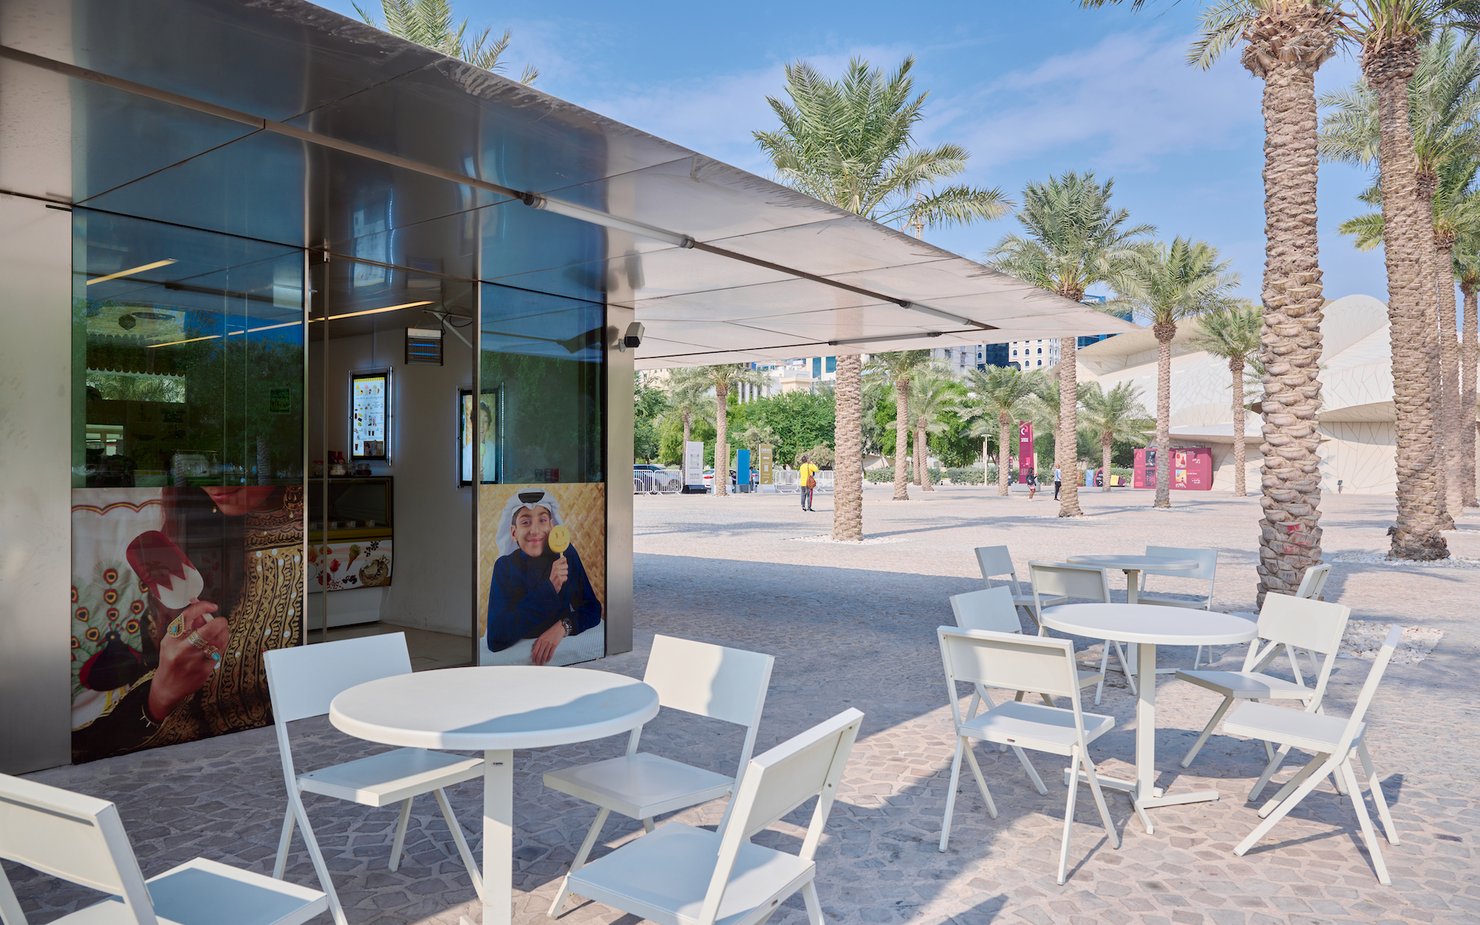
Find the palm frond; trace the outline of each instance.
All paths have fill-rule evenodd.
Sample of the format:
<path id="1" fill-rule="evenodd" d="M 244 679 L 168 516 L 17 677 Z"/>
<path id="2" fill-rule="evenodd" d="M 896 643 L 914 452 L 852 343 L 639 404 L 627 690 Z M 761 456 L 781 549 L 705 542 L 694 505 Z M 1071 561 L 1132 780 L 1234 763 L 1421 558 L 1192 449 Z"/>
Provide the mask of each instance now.
<path id="1" fill-rule="evenodd" d="M 1188 63 L 1205 70 L 1209 69 L 1218 58 L 1237 43 L 1258 12 L 1257 0 L 1220 0 L 1209 5 L 1203 12 L 1198 39 L 1193 42 L 1186 56 Z"/>

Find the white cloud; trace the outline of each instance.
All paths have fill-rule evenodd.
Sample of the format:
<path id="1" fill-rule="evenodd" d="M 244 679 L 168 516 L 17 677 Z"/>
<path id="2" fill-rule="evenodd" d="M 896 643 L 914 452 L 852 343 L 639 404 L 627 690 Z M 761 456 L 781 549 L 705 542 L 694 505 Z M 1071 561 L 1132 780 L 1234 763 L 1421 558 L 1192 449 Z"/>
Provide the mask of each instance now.
<path id="1" fill-rule="evenodd" d="M 1106 171 L 1146 170 L 1170 154 L 1203 151 L 1246 140 L 1250 127 L 1258 128 L 1260 84 L 1231 58 L 1205 73 L 1184 63 L 1189 37 L 1148 30 L 1110 34 L 1088 49 L 1058 54 L 1032 67 L 1000 77 L 954 108 L 983 115 L 977 124 L 956 126 L 973 155 L 976 169 L 1025 159 L 1065 147 L 1081 149 Z"/>
<path id="2" fill-rule="evenodd" d="M 765 98 L 784 95 L 784 62 L 778 60 L 758 68 L 676 83 L 648 83 L 586 98 L 568 97 L 584 107 L 738 167 L 766 176 L 770 174 L 769 162 L 756 146 L 751 132 L 776 126 L 776 119 Z M 842 53 L 833 52 L 798 56 L 827 76 L 841 75 L 851 57 L 861 57 L 882 67 L 893 67 L 907 52 L 894 48 L 861 46 Z"/>

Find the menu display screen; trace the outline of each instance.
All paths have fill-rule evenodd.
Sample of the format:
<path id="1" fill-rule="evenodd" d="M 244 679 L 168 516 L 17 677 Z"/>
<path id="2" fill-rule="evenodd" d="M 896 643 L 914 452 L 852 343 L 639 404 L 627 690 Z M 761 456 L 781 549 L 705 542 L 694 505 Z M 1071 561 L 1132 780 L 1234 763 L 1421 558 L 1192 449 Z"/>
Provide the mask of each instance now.
<path id="1" fill-rule="evenodd" d="M 351 390 L 352 412 L 351 454 L 353 459 L 388 459 L 388 408 L 389 372 L 371 373 L 357 373 L 352 376 Z"/>

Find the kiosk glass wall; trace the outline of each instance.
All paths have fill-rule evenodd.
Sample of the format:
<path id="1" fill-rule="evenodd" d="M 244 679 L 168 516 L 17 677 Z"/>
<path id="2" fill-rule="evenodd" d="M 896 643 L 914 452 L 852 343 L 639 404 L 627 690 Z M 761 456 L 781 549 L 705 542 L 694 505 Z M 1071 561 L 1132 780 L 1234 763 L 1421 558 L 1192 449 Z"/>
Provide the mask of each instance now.
<path id="1" fill-rule="evenodd" d="M 72 739 L 74 760 L 82 761 L 264 725 L 270 718 L 262 659 L 264 651 L 300 641 L 303 605 L 304 259 L 299 249 L 79 209 L 74 215 L 72 549 Z"/>
<path id="2" fill-rule="evenodd" d="M 479 651 L 482 664 L 573 664 L 605 655 L 606 488 L 604 483 L 605 309 L 599 302 L 489 284 L 483 286 L 479 389 L 499 395 L 500 413 L 497 419 L 498 484 L 479 485 Z"/>

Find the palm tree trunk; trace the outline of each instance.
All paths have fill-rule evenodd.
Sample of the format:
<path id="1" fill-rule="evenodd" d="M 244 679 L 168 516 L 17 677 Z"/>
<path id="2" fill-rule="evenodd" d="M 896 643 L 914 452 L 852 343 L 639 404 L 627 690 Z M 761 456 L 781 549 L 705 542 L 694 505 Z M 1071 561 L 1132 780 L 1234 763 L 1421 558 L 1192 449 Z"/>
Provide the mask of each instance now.
<path id="1" fill-rule="evenodd" d="M 1258 601 L 1270 591 L 1293 595 L 1307 568 L 1319 561 L 1321 539 L 1318 411 L 1322 397 L 1319 370 L 1323 300 L 1317 232 L 1317 109 L 1314 88 L 1315 72 L 1334 49 L 1337 17 L 1333 9 L 1311 6 L 1269 6 L 1250 24 L 1242 63 L 1263 82 L 1262 111 L 1266 133 L 1264 151 L 1266 258 L 1262 288 L 1263 318 L 1260 355 L 1264 363 L 1263 389 L 1260 546 Z"/>
<path id="2" fill-rule="evenodd" d="M 714 468 L 714 496 L 724 496 L 728 494 L 729 480 L 727 432 L 727 398 L 729 390 L 728 383 L 718 383 L 716 387 L 716 444 Z"/>
<path id="3" fill-rule="evenodd" d="M 1442 390 L 1439 408 L 1439 419 L 1443 453 L 1441 471 L 1444 477 L 1444 498 L 1449 525 L 1453 526 L 1453 517 L 1461 513 L 1464 505 L 1462 440 L 1459 413 L 1460 390 L 1459 351 L 1453 258 L 1454 237 L 1447 235 L 1435 235 L 1434 274 L 1437 285 L 1438 328 L 1440 375 Z"/>
<path id="4" fill-rule="evenodd" d="M 1392 532 L 1390 558 L 1422 560 L 1446 558 L 1449 552 L 1444 538 L 1437 456 L 1433 394 L 1437 371 L 1432 364 L 1438 322 L 1426 308 L 1432 304 L 1432 278 L 1421 275 L 1425 250 L 1432 254 L 1432 236 L 1423 234 L 1432 216 L 1418 196 L 1415 158 L 1409 122 L 1408 86 L 1418 55 L 1416 41 L 1393 40 L 1363 55 L 1364 74 L 1377 93 L 1380 132 L 1379 151 L 1386 268 L 1389 282 L 1389 308 L 1396 429 L 1397 520 Z"/>
<path id="5" fill-rule="evenodd" d="M 1464 297 L 1463 342 L 1463 382 L 1457 416 L 1458 431 L 1462 443 L 1461 462 L 1463 504 L 1467 507 L 1478 507 L 1476 495 L 1476 427 L 1477 375 L 1480 371 L 1480 318 L 1476 316 L 1480 301 L 1475 287 L 1463 287 Z"/>
<path id="6" fill-rule="evenodd" d="M 929 452 L 926 425 L 922 420 L 917 426 L 915 441 L 916 453 L 919 459 L 920 483 L 923 491 L 934 491 L 929 472 L 929 461 L 928 456 Z"/>
<path id="7" fill-rule="evenodd" d="M 1103 477 L 1102 492 L 1109 492 L 1111 480 L 1110 474 L 1112 445 L 1112 434 L 1107 431 L 1101 434 L 1102 469 Z"/>
<path id="8" fill-rule="evenodd" d="M 909 500 L 907 488 L 906 455 L 908 440 L 907 412 L 909 392 L 909 379 L 900 379 L 894 383 L 896 403 L 896 438 L 895 469 L 892 500 L 898 501 Z"/>
<path id="9" fill-rule="evenodd" d="M 681 416 L 682 424 L 682 442 L 680 448 L 680 463 L 683 471 L 684 485 L 680 487 L 683 492 L 688 492 L 688 484 L 693 480 L 702 482 L 702 454 L 701 458 L 701 473 L 691 473 L 686 469 L 687 458 L 686 447 L 690 439 L 692 418 L 691 414 L 686 413 Z"/>
<path id="10" fill-rule="evenodd" d="M 1056 436 L 1054 464 L 1062 470 L 1064 478 L 1060 498 L 1060 517 L 1082 516 L 1083 512 L 1079 504 L 1078 493 L 1076 436 L 1077 432 L 1077 361 L 1076 338 L 1069 337 L 1061 339 L 1058 373 L 1060 387 L 1058 432 Z"/>
<path id="11" fill-rule="evenodd" d="M 835 405 L 834 521 L 832 539 L 839 542 L 862 542 L 862 502 L 861 357 L 854 355 L 838 355 L 836 368 Z"/>
<path id="12" fill-rule="evenodd" d="M 1429 400 L 1434 426 L 1435 475 L 1437 482 L 1436 496 L 1442 529 L 1453 529 L 1455 525 L 1449 511 L 1448 482 L 1449 431 L 1451 414 L 1448 392 L 1453 383 L 1444 381 L 1443 349 L 1438 325 L 1441 317 L 1441 281 L 1437 261 L 1439 244 L 1433 222 L 1433 198 L 1438 179 L 1433 171 L 1416 169 L 1414 188 L 1420 225 L 1418 232 L 1420 251 L 1419 273 L 1425 283 L 1423 309 L 1428 340 L 1425 356 L 1429 364 L 1428 374 Z M 1443 279 L 1449 281 L 1452 289 L 1452 255 L 1446 264 Z M 1451 291 L 1450 304 L 1452 309 L 1453 299 Z"/>
<path id="13" fill-rule="evenodd" d="M 1176 332 L 1176 325 L 1172 323 L 1156 323 L 1152 328 L 1158 344 L 1156 441 L 1157 459 L 1154 508 L 1170 509 L 1170 446 L 1169 427 L 1170 405 L 1171 344 Z"/>
<path id="14" fill-rule="evenodd" d="M 1006 497 L 1009 493 L 1009 457 L 1007 448 L 1012 428 L 1012 420 L 1007 414 L 999 414 L 998 475 L 997 482 L 999 496 Z"/>
<path id="15" fill-rule="evenodd" d="M 1232 407 L 1234 482 L 1234 497 L 1243 497 L 1247 496 L 1246 485 L 1245 390 L 1243 381 L 1245 360 L 1240 356 L 1229 359 L 1229 368 L 1233 379 L 1232 392 L 1233 396 Z"/>

